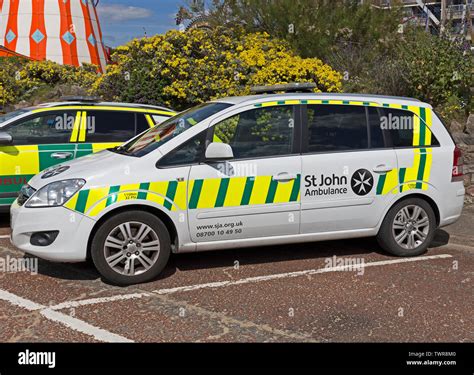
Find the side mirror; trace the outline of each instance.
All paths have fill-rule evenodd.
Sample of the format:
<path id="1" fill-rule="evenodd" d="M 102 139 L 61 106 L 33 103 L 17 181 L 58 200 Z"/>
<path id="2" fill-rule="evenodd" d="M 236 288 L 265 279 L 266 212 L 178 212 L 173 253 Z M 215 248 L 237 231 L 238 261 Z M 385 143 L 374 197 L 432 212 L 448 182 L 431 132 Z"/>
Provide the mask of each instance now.
<path id="1" fill-rule="evenodd" d="M 0 132 L 0 145 L 8 145 L 12 144 L 13 140 L 11 135 L 8 133 L 4 132 Z"/>
<path id="2" fill-rule="evenodd" d="M 233 159 L 234 156 L 233 153 L 231 146 L 224 143 L 214 142 L 209 144 L 206 150 L 205 154 L 205 158 L 209 160 L 214 160 L 219 161 Z"/>

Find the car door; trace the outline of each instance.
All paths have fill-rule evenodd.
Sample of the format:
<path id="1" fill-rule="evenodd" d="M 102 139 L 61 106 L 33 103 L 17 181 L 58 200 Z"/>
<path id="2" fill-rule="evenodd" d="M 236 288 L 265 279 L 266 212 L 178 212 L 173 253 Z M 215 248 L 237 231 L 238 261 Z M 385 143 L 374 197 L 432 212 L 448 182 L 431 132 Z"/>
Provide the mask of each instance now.
<path id="1" fill-rule="evenodd" d="M 358 231 L 354 234 L 359 234 L 364 230 L 376 227 L 390 199 L 388 187 L 397 181 L 397 158 L 394 149 L 386 148 L 387 135 L 381 125 L 377 108 L 363 105 L 317 104 L 307 106 L 303 131 L 303 144 L 302 167 L 303 178 L 301 194 L 301 233 L 318 233 L 344 231 Z"/>
<path id="2" fill-rule="evenodd" d="M 77 118 L 77 111 L 49 111 L 34 114 L 5 126 L 2 130 L 12 136 L 12 144 L 7 146 L 0 146 L 0 204 L 11 204 L 16 197 L 22 185 L 28 182 L 30 178 L 42 170 L 75 157 L 75 145 L 70 143 L 71 133 Z"/>
<path id="3" fill-rule="evenodd" d="M 233 159 L 220 162 L 203 161 L 191 167 L 188 188 L 188 214 L 191 238 L 195 242 L 231 240 L 299 234 L 299 191 L 301 171 L 301 158 L 299 154 L 298 127 L 294 123 L 299 120 L 299 107 L 291 105 L 280 105 L 261 107 L 252 105 L 235 111 L 213 121 L 207 134 L 208 142 L 221 142 L 231 145 L 233 152 Z"/>
<path id="4" fill-rule="evenodd" d="M 132 138 L 137 134 L 136 121 L 136 116 L 135 112 L 123 111 L 88 109 L 82 112 L 82 116 L 80 125 L 76 130 L 77 149 L 76 158 L 117 146 Z"/>

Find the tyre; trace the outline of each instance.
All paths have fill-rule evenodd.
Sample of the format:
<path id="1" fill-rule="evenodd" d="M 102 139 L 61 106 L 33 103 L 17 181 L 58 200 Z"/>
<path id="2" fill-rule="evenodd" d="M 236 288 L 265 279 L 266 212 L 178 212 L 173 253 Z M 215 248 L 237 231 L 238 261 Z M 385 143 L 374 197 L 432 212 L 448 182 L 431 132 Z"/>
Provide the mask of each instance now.
<path id="1" fill-rule="evenodd" d="M 409 198 L 396 203 L 389 211 L 383 221 L 377 237 L 377 241 L 384 250 L 393 255 L 398 256 L 416 256 L 424 253 L 427 249 L 433 238 L 436 227 L 436 219 L 432 208 L 425 200 L 418 198 Z"/>
<path id="2" fill-rule="evenodd" d="M 135 210 L 120 213 L 106 220 L 99 228 L 95 234 L 91 246 L 91 256 L 95 266 L 104 279 L 116 285 L 128 285 L 146 282 L 155 278 L 162 272 L 168 261 L 170 254 L 170 237 L 167 229 L 161 220 L 152 214 L 144 211 Z"/>

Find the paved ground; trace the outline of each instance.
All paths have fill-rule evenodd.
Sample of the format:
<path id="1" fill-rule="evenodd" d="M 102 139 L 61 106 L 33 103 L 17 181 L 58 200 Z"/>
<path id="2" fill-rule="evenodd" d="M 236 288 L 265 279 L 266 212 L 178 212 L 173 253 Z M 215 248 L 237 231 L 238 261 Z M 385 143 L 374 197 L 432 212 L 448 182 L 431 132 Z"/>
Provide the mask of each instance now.
<path id="1" fill-rule="evenodd" d="M 474 292 L 474 206 L 465 209 L 462 220 L 452 226 L 438 232 L 432 248 L 423 256 L 415 258 L 397 258 L 385 255 L 373 239 L 327 242 L 174 256 L 162 277 L 154 282 L 133 287 L 119 288 L 105 284 L 90 264 L 56 264 L 39 260 L 38 275 L 27 272 L 0 272 L 0 342 L 49 341 L 111 342 L 122 341 L 151 342 L 187 341 L 214 342 L 300 342 L 305 341 L 328 342 L 406 342 L 474 342 Z M 23 254 L 11 246 L 8 239 L 8 215 L 0 217 L 0 259 L 22 259 Z M 339 263 L 328 264 L 328 260 L 363 260 L 365 268 L 340 270 Z"/>

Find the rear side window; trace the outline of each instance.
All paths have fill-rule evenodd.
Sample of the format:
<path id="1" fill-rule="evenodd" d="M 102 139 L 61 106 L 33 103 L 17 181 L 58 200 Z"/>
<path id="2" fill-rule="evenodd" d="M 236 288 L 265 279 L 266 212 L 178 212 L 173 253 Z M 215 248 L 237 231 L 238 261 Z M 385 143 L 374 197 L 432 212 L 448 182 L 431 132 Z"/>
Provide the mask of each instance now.
<path id="1" fill-rule="evenodd" d="M 137 126 L 136 133 L 137 135 L 140 134 L 146 130 L 148 130 L 150 127 L 145 115 L 141 113 L 138 113 L 136 114 L 137 118 Z"/>
<path id="2" fill-rule="evenodd" d="M 381 127 L 389 132 L 393 147 L 412 147 L 413 143 L 414 116 L 412 112 L 395 109 L 383 109 L 381 119 Z"/>
<path id="3" fill-rule="evenodd" d="M 308 105 L 307 109 L 308 117 L 308 153 L 321 152 L 344 151 L 364 149 L 368 149 L 368 138 L 367 119 L 365 107 L 361 106 L 329 105 Z"/>
<path id="4" fill-rule="evenodd" d="M 421 120 L 409 111 L 398 109 L 388 108 L 384 108 L 381 112 L 380 120 L 382 128 L 388 132 L 390 137 L 392 146 L 396 148 L 405 148 L 418 147 L 414 139 L 415 137 L 414 130 L 415 126 L 415 122 L 421 122 Z M 433 134 L 431 134 L 431 146 L 439 146 L 439 142 Z M 427 131 L 431 132 L 429 129 Z"/>
<path id="5" fill-rule="evenodd" d="M 374 149 L 383 148 L 389 142 L 385 140 L 386 133 L 383 131 L 380 117 L 377 108 L 372 107 L 368 107 L 367 109 L 369 129 L 369 134 L 370 148 L 376 148 Z"/>
<path id="6" fill-rule="evenodd" d="M 116 111 L 118 112 L 108 111 L 87 111 L 87 136 L 86 141 L 90 143 L 124 142 L 135 136 L 135 114 L 132 112 Z"/>

